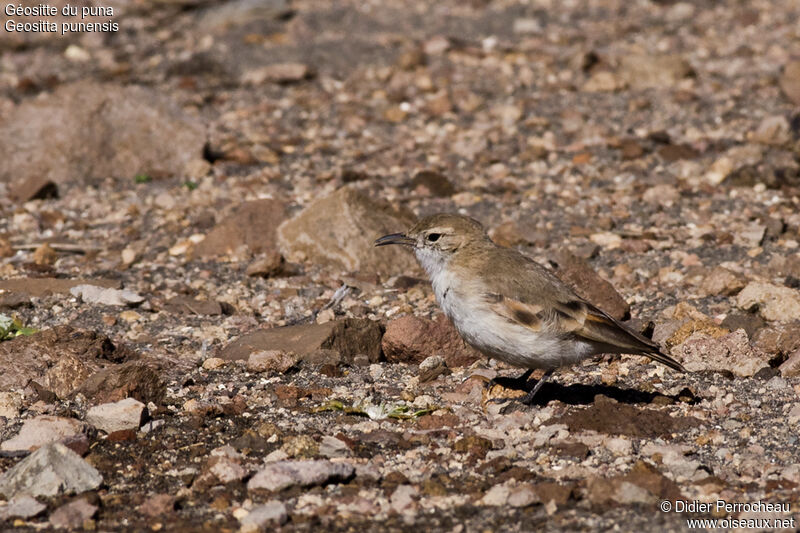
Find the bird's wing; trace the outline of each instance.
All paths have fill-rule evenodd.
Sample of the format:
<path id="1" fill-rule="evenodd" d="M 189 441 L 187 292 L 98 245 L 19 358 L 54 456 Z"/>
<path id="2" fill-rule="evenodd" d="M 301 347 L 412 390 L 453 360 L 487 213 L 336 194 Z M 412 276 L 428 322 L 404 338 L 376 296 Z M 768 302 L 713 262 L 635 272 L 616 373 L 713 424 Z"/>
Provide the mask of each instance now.
<path id="1" fill-rule="evenodd" d="M 485 280 L 487 281 L 485 298 L 495 312 L 509 320 L 537 332 L 545 332 L 572 337 L 597 344 L 611 352 L 645 355 L 678 371 L 686 371 L 677 361 L 660 351 L 659 346 L 643 336 L 631 330 L 600 309 L 576 295 L 574 291 L 541 265 L 514 251 L 502 252 L 503 261 L 517 263 L 528 275 L 515 279 L 490 274 L 501 270 L 495 265 L 487 264 Z"/>

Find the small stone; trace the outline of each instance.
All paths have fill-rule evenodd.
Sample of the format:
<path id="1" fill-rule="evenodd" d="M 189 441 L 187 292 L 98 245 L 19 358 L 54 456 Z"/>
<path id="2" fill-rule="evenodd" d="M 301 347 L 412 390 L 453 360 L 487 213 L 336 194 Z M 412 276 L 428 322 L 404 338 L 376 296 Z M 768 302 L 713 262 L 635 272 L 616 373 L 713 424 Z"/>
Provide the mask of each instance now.
<path id="1" fill-rule="evenodd" d="M 714 296 L 719 295 L 730 296 L 739 292 L 745 285 L 745 280 L 739 275 L 730 270 L 720 266 L 717 266 L 704 278 L 700 287 L 706 296 Z"/>
<path id="2" fill-rule="evenodd" d="M 777 115 L 764 118 L 761 122 L 756 130 L 750 136 L 751 141 L 767 145 L 773 145 L 780 146 L 792 141 L 791 127 L 787 118 L 781 115 Z"/>
<path id="3" fill-rule="evenodd" d="M 243 516 L 239 519 L 242 533 L 250 533 L 262 531 L 266 531 L 271 525 L 284 525 L 288 520 L 288 515 L 286 507 L 282 502 L 275 500 L 271 500 L 254 508 L 247 514 Z"/>
<path id="4" fill-rule="evenodd" d="M 4 451 L 32 451 L 48 443 L 59 442 L 66 443 L 77 438 L 86 432 L 86 425 L 78 420 L 68 418 L 46 415 L 41 415 L 25 421 L 18 435 L 3 442 L 0 449 Z"/>
<path id="5" fill-rule="evenodd" d="M 109 433 L 130 429 L 138 429 L 147 413 L 147 408 L 143 403 L 131 398 L 127 398 L 117 402 L 98 405 L 91 408 L 87 411 L 86 417 L 86 421 L 96 428 Z"/>
<path id="6" fill-rule="evenodd" d="M 795 377 L 800 376 L 800 350 L 796 350 L 795 352 L 791 353 L 785 361 L 781 364 L 779 368 L 781 376 L 786 377 Z"/>
<path id="7" fill-rule="evenodd" d="M 785 95 L 789 101 L 796 105 L 800 105 L 800 60 L 796 60 L 790 62 L 785 65 L 782 73 L 779 79 L 779 84 Z"/>
<path id="8" fill-rule="evenodd" d="M 267 278 L 275 276 L 281 273 L 285 265 L 285 261 L 279 252 L 273 250 L 267 252 L 266 256 L 258 258 L 248 265 L 245 273 L 249 276 L 255 276 Z"/>
<path id="9" fill-rule="evenodd" d="M 748 284 L 737 296 L 737 306 L 747 311 L 753 307 L 757 307 L 760 314 L 765 320 L 786 322 L 794 320 L 800 320 L 800 291 L 788 287 L 755 281 Z"/>
<path id="10" fill-rule="evenodd" d="M 58 443 L 50 443 L 41 447 L 0 476 L 0 493 L 8 499 L 21 495 L 42 496 L 54 496 L 58 494 L 79 493 L 98 488 L 103 480 L 99 472 L 66 446 Z"/>
<path id="11" fill-rule="evenodd" d="M 39 514 L 48 507 L 30 496 L 24 495 L 13 498 L 5 505 L 0 507 L 0 522 L 14 518 L 29 519 Z"/>
<path id="12" fill-rule="evenodd" d="M 124 265 L 130 265 L 137 259 L 137 254 L 135 250 L 130 247 L 126 247 L 121 253 L 121 260 Z"/>
<path id="13" fill-rule="evenodd" d="M 36 265 L 54 265 L 58 257 L 56 252 L 47 242 L 37 247 L 33 254 L 33 260 Z"/>
<path id="14" fill-rule="evenodd" d="M 223 359 L 215 357 L 210 357 L 203 362 L 202 368 L 206 370 L 215 370 L 225 366 L 229 362 Z"/>
<path id="15" fill-rule="evenodd" d="M 51 526 L 60 529 L 65 529 L 74 530 L 84 528 L 84 524 L 94 516 L 98 509 L 98 507 L 89 503 L 85 498 L 81 498 L 64 505 L 57 509 L 50 515 L 49 522 Z"/>
<path id="16" fill-rule="evenodd" d="M 175 498 L 172 494 L 157 494 L 147 498 L 143 503 L 139 505 L 138 510 L 141 513 L 152 518 L 170 513 L 174 510 Z"/>
<path id="17" fill-rule="evenodd" d="M 424 170 L 417 173 L 412 179 L 411 184 L 415 191 L 419 191 L 422 189 L 430 195 L 438 197 L 448 197 L 455 193 L 456 189 L 449 179 L 445 175 L 433 170 Z"/>
<path id="18" fill-rule="evenodd" d="M 679 55 L 658 55 L 630 54 L 622 57 L 618 74 L 632 89 L 662 88 L 671 86 L 692 73 L 692 69 L 688 62 Z"/>
<path id="19" fill-rule="evenodd" d="M 733 311 L 727 315 L 721 324 L 721 327 L 733 332 L 738 329 L 744 329 L 750 339 L 753 339 L 755 334 L 767 324 L 758 314 L 737 311 Z"/>
<path id="20" fill-rule="evenodd" d="M 253 476 L 247 486 L 248 490 L 257 490 L 262 489 L 270 491 L 279 491 L 294 486 L 310 486 L 319 485 L 349 480 L 356 472 L 352 465 L 345 463 L 335 463 L 325 460 L 302 460 L 300 461 L 280 461 L 269 464 Z"/>
<path id="21" fill-rule="evenodd" d="M 260 85 L 267 81 L 278 83 L 288 83 L 301 81 L 311 76 L 311 71 L 307 65 L 300 63 L 277 63 L 246 71 L 242 77 L 242 82 L 251 85 Z"/>
<path id="22" fill-rule="evenodd" d="M 294 352 L 285 352 L 278 350 L 264 350 L 251 353 L 247 361 L 247 370 L 253 372 L 273 372 L 282 374 L 294 367 L 299 363 L 300 359 Z"/>
<path id="23" fill-rule="evenodd" d="M 507 501 L 508 505 L 515 508 L 521 508 L 529 506 L 536 503 L 541 503 L 540 497 L 536 489 L 532 484 L 527 483 L 517 486 L 509 495 Z"/>
<path id="24" fill-rule="evenodd" d="M 343 457 L 350 456 L 352 453 L 348 445 L 338 438 L 330 436 L 323 436 L 319 448 L 320 455 L 330 458 Z"/>
<path id="25" fill-rule="evenodd" d="M 14 392 L 0 391 L 0 416 L 8 419 L 12 419 L 18 416 L 23 404 L 23 399 L 21 394 Z"/>
<path id="26" fill-rule="evenodd" d="M 400 513 L 411 511 L 416 508 L 416 504 L 415 500 L 419 495 L 418 490 L 413 486 L 406 484 L 400 484 L 395 490 L 389 498 L 391 507 L 395 512 Z"/>
<path id="27" fill-rule="evenodd" d="M 70 293 L 74 296 L 79 298 L 85 303 L 115 306 L 125 306 L 138 304 L 144 301 L 143 297 L 130 290 L 121 290 L 85 284 L 76 286 L 70 289 Z"/>

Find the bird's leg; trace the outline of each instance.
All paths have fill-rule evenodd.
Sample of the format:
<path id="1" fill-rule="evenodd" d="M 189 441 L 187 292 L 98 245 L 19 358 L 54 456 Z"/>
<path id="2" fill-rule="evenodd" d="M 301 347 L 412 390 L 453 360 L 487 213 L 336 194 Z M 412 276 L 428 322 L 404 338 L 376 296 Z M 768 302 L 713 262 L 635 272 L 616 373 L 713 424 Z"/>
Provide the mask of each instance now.
<path id="1" fill-rule="evenodd" d="M 537 382 L 533 389 L 523 398 L 519 401 L 526 405 L 531 405 L 534 397 L 539 390 L 542 386 L 553 373 L 555 371 L 552 369 L 548 369 Z"/>

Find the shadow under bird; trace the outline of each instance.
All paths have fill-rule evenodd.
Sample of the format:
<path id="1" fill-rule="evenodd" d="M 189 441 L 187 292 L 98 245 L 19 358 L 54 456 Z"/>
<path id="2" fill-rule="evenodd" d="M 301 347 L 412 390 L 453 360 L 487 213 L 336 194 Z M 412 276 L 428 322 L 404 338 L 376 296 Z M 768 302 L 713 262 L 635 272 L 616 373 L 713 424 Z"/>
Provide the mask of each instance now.
<path id="1" fill-rule="evenodd" d="M 644 355 L 677 371 L 686 372 L 682 365 L 661 351 L 655 343 L 630 329 L 582 298 L 544 267 L 515 250 L 494 244 L 478 220 L 455 214 L 436 214 L 421 219 L 406 232 L 386 235 L 374 241 L 376 246 L 395 244 L 411 247 L 430 279 L 438 303 L 464 340 L 485 355 L 528 370 L 518 379 L 526 381 L 534 369 L 544 369 L 545 374 L 522 401 L 529 405 L 538 390 L 555 369 L 577 363 L 587 358 L 606 353 Z"/>

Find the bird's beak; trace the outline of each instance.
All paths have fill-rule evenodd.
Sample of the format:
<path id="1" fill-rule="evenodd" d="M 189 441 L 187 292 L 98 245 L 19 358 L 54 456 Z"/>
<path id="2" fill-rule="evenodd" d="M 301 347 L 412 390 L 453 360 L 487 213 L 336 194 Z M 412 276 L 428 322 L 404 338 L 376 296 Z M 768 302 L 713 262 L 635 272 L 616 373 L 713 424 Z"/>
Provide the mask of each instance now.
<path id="1" fill-rule="evenodd" d="M 395 244 L 399 244 L 413 246 L 416 241 L 402 233 L 395 233 L 393 234 L 389 234 L 379 238 L 374 242 L 375 246 L 381 246 Z"/>

